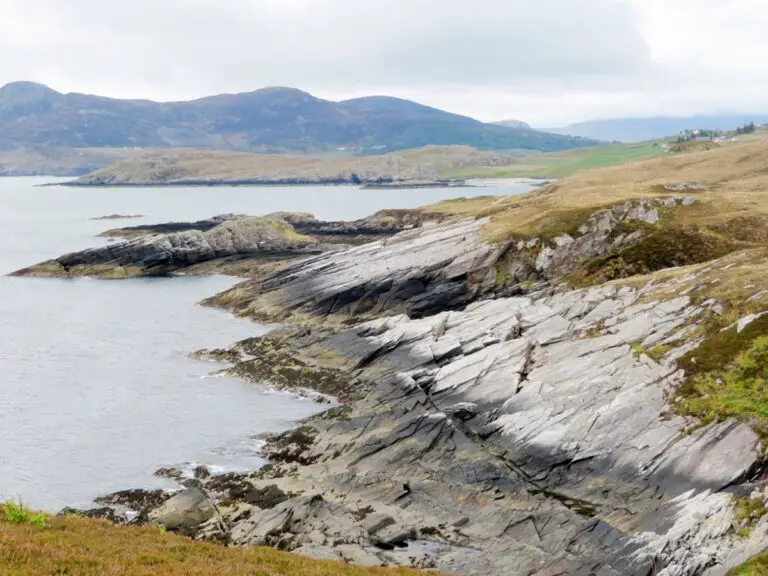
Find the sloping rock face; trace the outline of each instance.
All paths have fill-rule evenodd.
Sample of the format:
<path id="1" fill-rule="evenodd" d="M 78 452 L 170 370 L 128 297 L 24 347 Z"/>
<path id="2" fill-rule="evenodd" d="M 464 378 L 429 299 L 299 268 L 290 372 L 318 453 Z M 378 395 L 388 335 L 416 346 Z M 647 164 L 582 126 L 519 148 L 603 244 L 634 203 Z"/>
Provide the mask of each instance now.
<path id="1" fill-rule="evenodd" d="M 352 317 L 362 315 L 376 315 L 396 309 L 416 315 L 423 315 L 447 308 L 461 305 L 476 297 L 487 271 L 498 258 L 502 249 L 484 242 L 480 239 L 480 229 L 486 220 L 465 220 L 440 225 L 428 224 L 421 228 L 399 234 L 391 239 L 372 243 L 338 253 L 334 258 L 320 257 L 303 261 L 270 279 L 257 290 L 264 292 L 264 298 L 253 304 L 270 310 L 317 316 Z"/>
<path id="2" fill-rule="evenodd" d="M 749 551 L 768 545 L 768 518 L 763 518 L 746 538 L 737 535 L 733 498 L 724 489 L 738 490 L 760 463 L 759 438 L 749 427 L 732 420 L 692 430 L 682 417 L 666 416 L 668 397 L 682 377 L 673 361 L 695 345 L 685 335 L 712 313 L 715 301 L 696 304 L 687 297 L 660 297 L 660 286 L 651 284 L 641 289 L 613 287 L 491 300 L 416 320 L 403 315 L 366 322 L 340 332 L 322 329 L 298 332 L 291 341 L 294 355 L 332 365 L 350 378 L 374 383 L 372 392 L 341 416 L 318 418 L 309 424 L 316 430 L 298 465 L 277 480 L 284 489 L 301 495 L 267 512 L 254 511 L 247 519 L 231 522 L 231 540 L 237 544 L 273 545 L 320 557 L 378 559 L 387 563 L 437 567 L 442 571 L 489 575 L 676 575 L 723 574 Z M 637 349 L 663 343 L 667 353 L 656 361 Z M 418 543 L 426 539 L 433 544 L 425 560 Z M 251 479 L 256 486 L 277 481 Z"/>
<path id="3" fill-rule="evenodd" d="M 262 217 L 253 217 L 229 214 L 195 222 L 175 222 L 123 228 L 105 231 L 101 236 L 128 239 L 122 242 L 70 254 L 20 270 L 15 275 L 24 276 L 120 278 L 151 275 L 163 275 L 201 264 L 239 257 L 244 258 L 268 256 L 273 260 L 287 260 L 368 242 L 420 227 L 424 216 L 412 211 L 383 211 L 367 218 L 349 222 L 331 222 L 317 221 L 311 214 L 282 212 Z"/>
<path id="4" fill-rule="evenodd" d="M 269 254 L 305 251 L 317 243 L 313 239 L 300 235 L 285 220 L 274 218 L 249 217 L 234 219 L 227 219 L 207 231 L 191 230 L 163 235 L 150 235 L 131 240 L 66 255 L 14 273 L 21 276 L 86 276 L 112 278 L 165 274 L 204 262 L 240 255 Z"/>
<path id="5" fill-rule="evenodd" d="M 463 306 L 478 299 L 518 294 L 549 283 L 574 271 L 586 261 L 640 241 L 646 232 L 641 228 L 628 233 L 622 229 L 633 223 L 653 224 L 659 221 L 661 209 L 682 205 L 690 200 L 682 198 L 670 198 L 653 201 L 630 202 L 595 213 L 572 235 L 563 232 L 549 241 L 539 238 L 515 241 L 500 245 L 486 242 L 482 231 L 491 219 L 467 219 L 441 223 L 427 222 L 421 227 L 351 249 L 297 262 L 265 282 L 253 281 L 224 294 L 227 304 L 242 314 L 256 318 L 280 321 L 293 316 L 303 319 L 311 317 L 345 322 L 389 314 L 405 313 L 411 316 L 424 316 Z"/>

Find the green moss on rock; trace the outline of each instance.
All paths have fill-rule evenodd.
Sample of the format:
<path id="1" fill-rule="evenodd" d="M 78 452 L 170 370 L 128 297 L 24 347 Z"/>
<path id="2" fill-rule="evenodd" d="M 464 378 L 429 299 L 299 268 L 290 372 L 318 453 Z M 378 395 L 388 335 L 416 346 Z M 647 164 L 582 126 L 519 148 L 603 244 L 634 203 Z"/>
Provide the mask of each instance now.
<path id="1" fill-rule="evenodd" d="M 612 280 L 647 274 L 664 269 L 700 263 L 718 258 L 745 246 L 736 241 L 696 226 L 688 227 L 671 225 L 667 226 L 657 226 L 638 242 L 615 252 L 593 260 L 569 278 L 570 283 L 577 286 L 593 286 Z"/>
<path id="2" fill-rule="evenodd" d="M 704 424 L 734 418 L 748 423 L 761 435 L 768 436 L 768 317 L 764 316 L 748 325 L 740 334 L 736 326 L 714 335 L 703 342 L 701 346 L 679 360 L 679 366 L 686 371 L 687 379 L 678 389 L 676 411 L 681 414 L 699 418 Z"/>
<path id="3" fill-rule="evenodd" d="M 745 563 L 729 571 L 727 576 L 763 576 L 768 575 L 768 551 L 764 551 L 750 559 Z"/>
<path id="4" fill-rule="evenodd" d="M 343 359 L 337 351 L 328 350 L 323 353 L 319 351 L 314 355 L 302 354 L 292 346 L 292 339 L 296 336 L 291 330 L 284 332 L 276 332 L 262 338 L 252 339 L 241 344 L 243 351 L 254 358 L 238 363 L 227 372 L 232 375 L 249 381 L 269 384 L 278 388 L 290 390 L 301 389 L 313 390 L 320 393 L 339 398 L 343 402 L 349 402 L 361 398 L 365 392 L 361 387 L 360 383 L 350 376 Z"/>
<path id="5" fill-rule="evenodd" d="M 734 512 L 734 518 L 739 522 L 745 523 L 748 527 L 752 527 L 759 522 L 761 518 L 768 514 L 768 509 L 766 509 L 765 502 L 759 498 L 742 498 L 737 500 Z"/>

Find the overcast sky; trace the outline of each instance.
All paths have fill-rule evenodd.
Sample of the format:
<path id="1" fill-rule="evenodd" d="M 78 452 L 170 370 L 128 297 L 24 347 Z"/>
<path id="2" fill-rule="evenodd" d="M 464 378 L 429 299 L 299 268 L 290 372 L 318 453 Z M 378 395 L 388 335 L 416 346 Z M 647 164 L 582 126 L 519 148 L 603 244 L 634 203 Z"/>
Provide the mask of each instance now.
<path id="1" fill-rule="evenodd" d="M 269 85 L 293 86 L 332 100 L 379 93 L 403 97 L 486 120 L 518 118 L 543 127 L 596 118 L 724 112 L 768 112 L 768 2 L 761 0 L 0 0 L 0 84 L 16 80 L 36 80 L 64 92 L 74 91 L 121 97 L 178 100 L 225 92 L 241 92 Z"/>

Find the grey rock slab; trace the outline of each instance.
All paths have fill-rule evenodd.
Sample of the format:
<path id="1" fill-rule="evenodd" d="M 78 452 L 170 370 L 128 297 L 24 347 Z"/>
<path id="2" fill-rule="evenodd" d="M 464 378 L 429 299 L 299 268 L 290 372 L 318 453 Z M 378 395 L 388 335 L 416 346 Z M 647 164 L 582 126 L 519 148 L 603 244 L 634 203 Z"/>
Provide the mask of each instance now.
<path id="1" fill-rule="evenodd" d="M 564 340 L 570 333 L 571 322 L 560 316 L 553 316 L 530 330 L 526 333 L 526 337 L 541 346 L 543 346 Z"/>
<path id="2" fill-rule="evenodd" d="M 383 530 L 397 523 L 390 515 L 382 513 L 374 513 L 369 515 L 360 522 L 362 526 L 369 534 L 374 535 Z"/>
<path id="3" fill-rule="evenodd" d="M 718 490 L 730 484 L 746 473 L 756 460 L 759 454 L 760 440 L 756 433 L 747 425 L 733 421 L 711 425 L 683 439 L 669 450 L 658 463 L 651 476 L 651 480 L 667 492 L 674 495 L 683 492 L 692 486 L 701 489 Z"/>
<path id="4" fill-rule="evenodd" d="M 198 528 L 217 514 L 215 504 L 203 491 L 197 488 L 188 488 L 171 498 L 158 508 L 150 512 L 148 518 L 151 523 L 160 525 L 170 531 L 176 531 L 189 536 L 194 535 Z"/>

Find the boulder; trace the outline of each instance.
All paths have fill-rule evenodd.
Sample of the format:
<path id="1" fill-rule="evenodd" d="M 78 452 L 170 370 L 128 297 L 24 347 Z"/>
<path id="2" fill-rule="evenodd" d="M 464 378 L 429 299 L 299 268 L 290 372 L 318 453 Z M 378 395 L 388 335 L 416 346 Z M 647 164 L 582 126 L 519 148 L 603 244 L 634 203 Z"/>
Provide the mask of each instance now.
<path id="1" fill-rule="evenodd" d="M 154 472 L 154 476 L 162 478 L 177 480 L 183 477 L 184 473 L 181 469 L 173 467 L 168 468 L 160 468 Z"/>
<path id="2" fill-rule="evenodd" d="M 150 523 L 162 526 L 167 530 L 180 533 L 189 536 L 194 536 L 201 525 L 215 516 L 217 513 L 215 504 L 203 491 L 197 488 L 189 488 L 171 498 L 160 507 L 151 511 L 148 516 Z"/>

